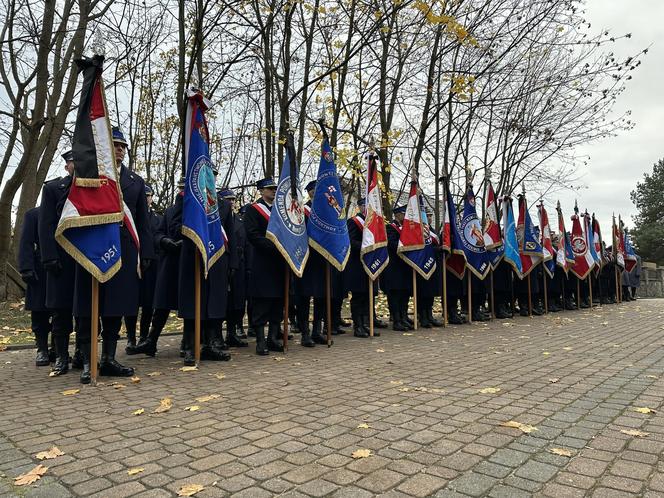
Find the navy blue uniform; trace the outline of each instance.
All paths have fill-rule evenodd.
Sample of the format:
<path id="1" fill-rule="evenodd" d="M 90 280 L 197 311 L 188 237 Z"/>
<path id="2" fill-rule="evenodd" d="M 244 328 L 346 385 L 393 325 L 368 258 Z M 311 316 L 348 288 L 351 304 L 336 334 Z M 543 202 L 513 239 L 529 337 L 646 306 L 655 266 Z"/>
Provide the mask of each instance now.
<path id="1" fill-rule="evenodd" d="M 162 248 L 161 239 L 168 238 L 177 241 L 182 239 L 181 231 L 178 231 L 174 222 L 174 218 L 176 213 L 176 206 L 174 205 L 166 209 L 155 232 L 155 246 L 160 248 L 160 255 L 158 263 L 157 274 L 153 304 L 154 309 L 167 310 L 177 310 L 178 306 L 178 285 L 180 253 L 180 247 Z M 183 197 L 179 194 L 178 198 Z"/>

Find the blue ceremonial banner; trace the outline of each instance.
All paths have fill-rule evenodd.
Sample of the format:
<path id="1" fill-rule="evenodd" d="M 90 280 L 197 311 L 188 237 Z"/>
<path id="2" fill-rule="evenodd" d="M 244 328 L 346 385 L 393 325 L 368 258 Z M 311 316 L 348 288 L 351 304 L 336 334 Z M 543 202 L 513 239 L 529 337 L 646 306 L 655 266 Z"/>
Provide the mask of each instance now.
<path id="1" fill-rule="evenodd" d="M 308 239 L 303 208 L 300 199 L 297 170 L 295 163 L 295 156 L 292 148 L 288 145 L 285 149 L 286 153 L 282 167 L 272 211 L 268 224 L 266 235 L 275 245 L 297 277 L 301 277 L 309 255 Z"/>
<path id="2" fill-rule="evenodd" d="M 419 199 L 422 225 L 424 235 L 425 245 L 423 248 L 409 251 L 404 251 L 400 253 L 400 257 L 420 275 L 427 281 L 436 270 L 435 250 L 430 232 L 430 227 L 424 207 L 421 195 Z"/>
<path id="3" fill-rule="evenodd" d="M 475 197 L 472 189 L 469 185 L 464 201 L 464 209 L 459 228 L 459 232 L 468 267 L 479 279 L 484 279 L 490 270 L 490 265 L 487 256 L 482 228 L 481 224 L 476 212 L 475 201 Z"/>
<path id="4" fill-rule="evenodd" d="M 340 271 L 344 269 L 350 253 L 350 243 L 345 213 L 343 197 L 332 153 L 327 136 L 322 141 L 321 158 L 314 197 L 307 227 L 309 239 L 309 245 L 322 255 L 327 261 Z"/>
<path id="5" fill-rule="evenodd" d="M 598 269 L 601 267 L 601 261 L 600 257 L 595 248 L 594 238 L 594 234 L 592 226 L 591 218 L 587 211 L 584 214 L 584 231 L 585 239 L 588 251 L 595 264 Z"/>
<path id="6" fill-rule="evenodd" d="M 511 265 L 518 275 L 521 275 L 522 269 L 521 260 L 519 252 L 519 245 L 516 230 L 516 224 L 512 207 L 512 203 L 510 197 L 504 197 L 503 202 L 504 252 L 504 259 Z"/>
<path id="7" fill-rule="evenodd" d="M 225 251 L 225 239 L 222 229 L 219 212 L 214 174 L 209 154 L 209 139 L 207 125 L 204 113 L 209 108 L 209 104 L 200 92 L 188 90 L 188 105 L 186 118 L 185 155 L 187 162 L 182 217 L 182 233 L 196 245 L 201 254 L 203 261 L 204 274 L 206 278 L 209 270 Z"/>

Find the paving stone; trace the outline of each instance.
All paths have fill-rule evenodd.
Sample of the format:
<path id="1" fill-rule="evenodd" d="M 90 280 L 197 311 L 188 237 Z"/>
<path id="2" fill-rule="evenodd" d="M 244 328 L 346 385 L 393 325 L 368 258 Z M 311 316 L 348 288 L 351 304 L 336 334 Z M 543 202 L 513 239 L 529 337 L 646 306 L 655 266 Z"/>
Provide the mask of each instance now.
<path id="1" fill-rule="evenodd" d="M 400 485 L 398 486 L 397 490 L 401 491 L 407 494 L 419 497 L 429 496 L 444 486 L 448 481 L 437 477 L 425 474 L 418 474 L 409 478 Z"/>
<path id="2" fill-rule="evenodd" d="M 515 471 L 515 475 L 527 479 L 543 483 L 548 481 L 558 472 L 558 468 L 552 465 L 533 461 L 529 461 Z"/>
<path id="3" fill-rule="evenodd" d="M 485 495 L 491 488 L 499 482 L 498 479 L 486 475 L 470 472 L 448 483 L 449 488 L 468 495 L 477 497 Z"/>

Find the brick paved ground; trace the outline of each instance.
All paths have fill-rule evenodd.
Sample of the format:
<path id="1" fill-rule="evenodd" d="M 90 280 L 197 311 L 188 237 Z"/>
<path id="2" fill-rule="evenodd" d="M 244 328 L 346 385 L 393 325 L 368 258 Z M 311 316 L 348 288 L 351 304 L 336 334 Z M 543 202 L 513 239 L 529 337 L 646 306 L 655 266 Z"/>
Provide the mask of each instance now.
<path id="1" fill-rule="evenodd" d="M 245 350 L 236 353 L 231 363 L 205 363 L 197 372 L 182 372 L 177 354 L 178 337 L 166 338 L 157 359 L 130 359 L 141 379 L 137 385 L 122 378 L 124 386 L 80 387 L 77 374 L 48 379 L 46 370 L 33 367 L 33 351 L 0 352 L 0 494 L 53 497 L 76 495 L 121 496 L 173 496 L 186 483 L 206 486 L 197 496 L 402 496 L 602 496 L 664 496 L 664 369 L 664 301 L 642 301 L 592 310 L 403 334 L 389 331 L 372 341 L 342 336 L 331 350 L 321 346 L 311 350 L 294 345 L 288 354 L 259 358 Z M 37 465 L 34 455 L 56 444 L 66 455 L 42 462 L 50 469 L 33 487 L 13 488 L 13 477 Z M 539 428 L 530 434 L 500 425 L 510 419 Z M 173 400 L 172 410 L 159 414 L 151 413 L 166 396 Z M 369 458 L 353 459 L 350 454 L 361 448 L 372 450 Z M 634 428 L 650 434 L 642 438 L 621 433 Z M 649 407 L 659 411 L 654 414 L 637 413 L 634 407 Z M 551 454 L 551 448 L 567 449 L 572 457 Z M 65 397 L 60 391 L 81 387 L 80 393 Z M 213 394 L 222 397 L 200 403 L 195 398 Z M 479 393 L 485 387 L 501 388 L 498 393 Z M 127 475 L 131 468 L 143 468 L 139 474 Z M 199 411 L 184 411 L 190 405 L 200 405 Z M 135 417 L 132 412 L 142 407 L 146 413 Z"/>

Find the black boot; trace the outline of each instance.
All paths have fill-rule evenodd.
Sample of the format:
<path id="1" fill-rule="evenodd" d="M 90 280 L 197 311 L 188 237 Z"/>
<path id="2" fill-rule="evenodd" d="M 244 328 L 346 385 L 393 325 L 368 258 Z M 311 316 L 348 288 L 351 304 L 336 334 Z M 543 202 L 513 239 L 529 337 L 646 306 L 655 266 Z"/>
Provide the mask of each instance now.
<path id="1" fill-rule="evenodd" d="M 451 324 L 460 325 L 466 323 L 465 319 L 460 315 L 457 309 L 451 308 L 453 309 L 448 310 L 448 323 Z"/>
<path id="2" fill-rule="evenodd" d="M 236 336 L 240 339 L 246 341 L 248 336 L 247 335 L 244 330 L 244 326 L 241 320 L 236 324 L 237 326 L 237 331 Z"/>
<path id="3" fill-rule="evenodd" d="M 380 319 L 374 313 L 374 329 L 387 329 L 388 327 L 388 323 Z"/>
<path id="4" fill-rule="evenodd" d="M 263 356 L 269 355 L 269 351 L 267 347 L 267 343 L 265 337 L 265 330 L 264 326 L 255 326 L 251 328 L 254 332 L 256 337 L 256 354 Z"/>
<path id="5" fill-rule="evenodd" d="M 433 327 L 439 327 L 443 326 L 443 322 L 436 319 L 433 314 L 433 310 L 430 306 L 427 310 L 429 321 Z"/>
<path id="6" fill-rule="evenodd" d="M 418 313 L 418 326 L 420 327 L 429 329 L 433 326 L 429 320 L 428 314 L 426 310 L 424 309 L 420 309 Z"/>
<path id="7" fill-rule="evenodd" d="M 79 352 L 81 356 L 82 362 L 82 370 L 80 376 L 80 384 L 90 384 L 91 380 L 90 364 L 91 360 L 90 355 L 90 345 L 88 344 L 87 346 L 82 348 Z"/>
<path id="8" fill-rule="evenodd" d="M 117 340 L 113 339 L 104 339 L 102 342 L 102 351 L 101 360 L 99 368 L 99 375 L 102 376 L 130 377 L 134 375 L 134 368 L 124 366 L 115 360 L 115 356 L 117 347 Z"/>
<path id="9" fill-rule="evenodd" d="M 576 308 L 576 306 L 572 300 L 572 298 L 571 297 L 567 297 L 565 298 L 565 302 L 564 304 L 565 310 L 575 310 Z"/>
<path id="10" fill-rule="evenodd" d="M 126 354 L 130 354 L 130 350 L 136 346 L 136 321 L 137 317 L 125 317 L 125 326 L 127 330 L 127 341 L 125 349 Z"/>
<path id="11" fill-rule="evenodd" d="M 45 331 L 41 331 L 35 334 L 35 339 L 37 350 L 35 362 L 36 366 L 49 366 L 50 362 L 48 350 L 48 330 Z"/>
<path id="12" fill-rule="evenodd" d="M 283 342 L 280 337 L 280 327 L 279 323 L 268 323 L 268 335 L 267 344 L 269 351 L 278 352 L 284 352 L 284 347 Z"/>
<path id="13" fill-rule="evenodd" d="M 182 339 L 180 347 L 180 354 L 183 359 L 183 366 L 196 366 L 196 360 L 194 352 L 194 327 L 193 320 L 190 321 L 193 322 L 189 325 L 185 322 Z"/>
<path id="14" fill-rule="evenodd" d="M 370 331 L 369 315 L 365 313 L 364 313 L 360 316 L 363 326 L 363 327 L 366 332 L 369 336 L 371 336 Z M 380 337 L 380 333 L 377 329 L 375 321 L 374 322 L 374 327 L 373 336 L 376 337 Z"/>
<path id="15" fill-rule="evenodd" d="M 396 304 L 395 304 L 392 316 L 392 320 L 393 324 L 392 329 L 394 331 L 409 331 L 409 326 L 403 319 L 401 308 Z"/>
<path id="16" fill-rule="evenodd" d="M 201 349 L 201 360 L 214 361 L 229 361 L 232 355 L 223 349 L 224 344 L 221 335 L 221 324 L 216 321 L 210 324 L 208 323 L 205 324 L 205 347 Z"/>
<path id="17" fill-rule="evenodd" d="M 499 319 L 507 319 L 512 318 L 512 314 L 504 303 L 500 303 L 497 307 L 496 312 L 496 318 Z"/>
<path id="18" fill-rule="evenodd" d="M 228 346 L 233 347 L 248 347 L 248 343 L 244 340 L 239 337 L 236 333 L 236 326 L 234 320 L 230 319 L 227 322 L 227 337 L 226 342 Z"/>
<path id="19" fill-rule="evenodd" d="M 353 311 L 352 315 L 353 329 L 353 335 L 356 337 L 365 338 L 370 337 L 368 333 L 364 328 L 359 313 Z"/>
<path id="20" fill-rule="evenodd" d="M 313 324 L 313 328 L 311 338 L 315 342 L 313 343 L 324 345 L 322 344 L 327 344 L 327 339 L 322 333 L 322 322 L 319 320 L 314 320 Z"/>
<path id="21" fill-rule="evenodd" d="M 301 345 L 304 347 L 314 347 L 315 343 L 312 338 L 308 323 L 301 320 L 299 320 L 299 325 L 301 333 Z"/>
<path id="22" fill-rule="evenodd" d="M 54 363 L 56 360 L 56 352 L 54 336 L 51 330 L 50 345 L 48 352 L 49 360 L 50 363 Z"/>
<path id="23" fill-rule="evenodd" d="M 69 354 L 68 350 L 69 340 L 69 334 L 55 337 L 56 360 L 51 372 L 51 375 L 56 376 L 62 375 L 67 373 L 69 369 Z"/>
<path id="24" fill-rule="evenodd" d="M 145 339 L 141 339 L 137 345 L 132 350 L 132 354 L 144 354 L 151 357 L 155 357 L 157 350 L 157 344 L 161 331 L 161 330 L 154 327 L 151 327 L 147 337 Z"/>

